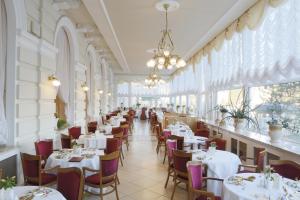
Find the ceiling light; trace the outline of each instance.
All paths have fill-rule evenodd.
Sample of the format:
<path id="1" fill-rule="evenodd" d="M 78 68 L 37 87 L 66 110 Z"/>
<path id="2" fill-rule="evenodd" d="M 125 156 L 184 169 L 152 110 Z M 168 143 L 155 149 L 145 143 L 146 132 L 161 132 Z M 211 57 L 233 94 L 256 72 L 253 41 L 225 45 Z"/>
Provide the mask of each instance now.
<path id="1" fill-rule="evenodd" d="M 61 85 L 61 82 L 53 75 L 52 75 L 48 77 L 48 80 L 51 81 L 53 86 L 57 87 Z"/>
<path id="2" fill-rule="evenodd" d="M 156 65 L 156 63 L 155 59 L 150 59 L 147 63 L 147 67 L 152 68 Z"/>
<path id="3" fill-rule="evenodd" d="M 103 94 L 103 90 L 99 90 L 99 92 L 98 90 L 99 94 Z"/>
<path id="4" fill-rule="evenodd" d="M 85 83 L 81 85 L 81 88 L 84 89 L 82 90 L 86 92 L 90 89 L 89 88 L 86 83 Z"/>
<path id="5" fill-rule="evenodd" d="M 165 20 L 166 18 L 164 30 L 163 28 L 162 32 L 162 36 L 160 40 L 159 39 L 158 47 L 156 51 L 154 51 L 154 55 L 152 59 L 147 62 L 147 66 L 152 68 L 165 69 L 171 70 L 175 64 L 178 68 L 183 67 L 186 65 L 185 61 L 178 55 L 174 54 L 173 52 L 175 48 L 174 43 L 171 36 L 171 31 L 168 26 L 168 12 L 171 11 L 177 10 L 179 8 L 179 4 L 177 1 L 173 0 L 161 0 L 156 4 L 156 8 L 160 11 L 164 11 L 165 13 Z M 171 65 L 172 67 L 169 66 Z"/>

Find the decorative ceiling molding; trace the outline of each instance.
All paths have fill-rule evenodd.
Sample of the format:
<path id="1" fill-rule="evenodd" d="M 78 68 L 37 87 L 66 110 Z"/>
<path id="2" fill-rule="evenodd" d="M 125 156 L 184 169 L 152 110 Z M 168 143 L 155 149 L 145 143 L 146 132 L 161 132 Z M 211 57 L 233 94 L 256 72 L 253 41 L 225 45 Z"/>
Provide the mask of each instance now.
<path id="1" fill-rule="evenodd" d="M 77 32 L 82 33 L 91 33 L 96 31 L 96 27 L 92 25 L 88 24 L 77 24 L 76 27 Z"/>
<path id="2" fill-rule="evenodd" d="M 79 0 L 53 0 L 53 3 L 52 4 L 55 9 L 59 11 L 59 10 L 63 10 L 74 9 L 79 8 L 81 4 L 81 1 Z"/>
<path id="3" fill-rule="evenodd" d="M 106 41 L 112 52 L 116 58 L 120 66 L 124 72 L 129 72 L 130 70 L 126 59 L 120 44 L 114 28 L 110 19 L 110 17 L 104 2 L 104 0 L 93 0 L 95 1 L 87 0 L 83 0 L 83 3 L 89 12 L 98 28 L 101 33 Z M 95 6 L 97 6 L 97 9 L 95 9 Z"/>

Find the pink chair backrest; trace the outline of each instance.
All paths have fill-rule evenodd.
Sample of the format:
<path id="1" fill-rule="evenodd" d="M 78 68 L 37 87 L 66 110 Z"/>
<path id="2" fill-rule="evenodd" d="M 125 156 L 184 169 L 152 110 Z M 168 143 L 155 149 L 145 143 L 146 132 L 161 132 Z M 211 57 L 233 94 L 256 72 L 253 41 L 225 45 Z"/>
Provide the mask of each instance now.
<path id="1" fill-rule="evenodd" d="M 195 136 L 199 136 L 209 138 L 209 130 L 205 129 L 197 129 L 195 132 Z"/>
<path id="2" fill-rule="evenodd" d="M 83 176 L 81 170 L 78 168 L 61 168 L 63 169 L 58 169 L 57 178 L 57 190 L 62 193 L 65 198 L 69 200 L 79 200 L 82 195 L 83 191 Z"/>
<path id="3" fill-rule="evenodd" d="M 119 150 L 119 143 L 120 143 L 118 138 L 107 138 L 106 141 L 106 148 L 105 153 L 108 154 Z"/>
<path id="4" fill-rule="evenodd" d="M 113 127 L 111 133 L 113 134 L 117 134 L 124 131 L 123 130 L 121 127 Z"/>
<path id="5" fill-rule="evenodd" d="M 81 133 L 81 127 L 80 126 L 77 126 L 69 128 L 69 135 L 71 135 L 73 139 L 78 139 L 80 137 Z"/>
<path id="6" fill-rule="evenodd" d="M 208 140 L 207 139 L 206 144 L 207 149 L 213 141 L 214 142 L 216 143 L 216 148 L 217 150 L 221 150 L 225 151 L 226 149 L 226 140 L 219 138 L 215 138 L 212 140 Z"/>
<path id="7" fill-rule="evenodd" d="M 201 163 L 197 163 L 197 164 L 192 162 L 188 162 L 187 164 L 187 168 L 189 175 L 190 183 L 191 181 L 191 186 L 193 189 L 200 190 L 202 189 L 202 174 L 203 172 Z"/>
<path id="8" fill-rule="evenodd" d="M 171 131 L 164 130 L 163 133 L 163 134 L 166 139 L 171 136 Z"/>
<path id="9" fill-rule="evenodd" d="M 35 145 L 36 155 L 40 155 L 43 157 L 41 158 L 47 159 L 53 152 L 53 140 L 45 140 L 41 141 L 35 142 Z"/>
<path id="10" fill-rule="evenodd" d="M 177 149 L 177 144 L 176 140 L 167 140 L 166 144 L 167 146 L 167 153 L 169 162 L 171 162 L 173 159 L 173 151 Z"/>
<path id="11" fill-rule="evenodd" d="M 71 136 L 68 136 L 61 134 L 61 144 L 63 149 L 66 149 L 64 148 L 69 149 L 71 148 Z"/>

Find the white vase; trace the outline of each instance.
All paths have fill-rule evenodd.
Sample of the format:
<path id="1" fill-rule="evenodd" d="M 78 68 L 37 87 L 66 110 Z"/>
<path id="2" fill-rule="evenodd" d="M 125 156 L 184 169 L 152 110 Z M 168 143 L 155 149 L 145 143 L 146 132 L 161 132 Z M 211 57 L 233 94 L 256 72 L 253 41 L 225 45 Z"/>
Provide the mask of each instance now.
<path id="1" fill-rule="evenodd" d="M 234 126 L 235 130 L 239 131 L 240 130 L 243 128 L 244 124 L 244 119 L 236 118 L 234 118 Z"/>
<path id="2" fill-rule="evenodd" d="M 0 199 L 3 200 L 1 199 L 6 200 L 15 200 L 16 198 L 16 194 L 15 196 L 13 189 L 11 188 L 7 188 L 9 189 L 4 190 L 6 189 L 1 189 L 0 192 Z"/>
<path id="3" fill-rule="evenodd" d="M 282 130 L 282 126 L 280 125 L 269 125 L 269 135 L 271 139 L 271 142 L 274 143 L 280 142 L 281 139 L 283 135 Z"/>

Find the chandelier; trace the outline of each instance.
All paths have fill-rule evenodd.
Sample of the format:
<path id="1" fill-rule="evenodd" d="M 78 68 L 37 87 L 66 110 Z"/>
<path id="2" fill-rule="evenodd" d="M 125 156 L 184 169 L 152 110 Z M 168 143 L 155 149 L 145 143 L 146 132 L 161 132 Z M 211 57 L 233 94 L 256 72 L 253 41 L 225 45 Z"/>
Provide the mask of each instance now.
<path id="1" fill-rule="evenodd" d="M 145 80 L 145 86 L 149 88 L 153 88 L 157 86 L 157 85 L 164 84 L 165 82 L 160 76 L 158 72 L 154 69 L 152 73 L 150 73 L 150 74 Z"/>
<path id="2" fill-rule="evenodd" d="M 162 37 L 159 42 L 157 50 L 154 51 L 154 57 L 147 62 L 147 67 L 152 68 L 156 68 L 160 70 L 165 69 L 171 70 L 175 67 L 177 68 L 181 68 L 185 66 L 186 64 L 185 60 L 183 59 L 178 55 L 173 53 L 174 49 L 175 49 L 173 41 L 171 35 L 171 31 L 168 26 L 168 12 L 171 5 L 172 7 L 170 8 L 174 9 L 174 4 L 176 4 L 176 10 L 179 6 L 179 5 L 176 1 L 166 0 L 157 3 L 157 8 L 165 12 L 165 29 L 162 30 Z"/>

